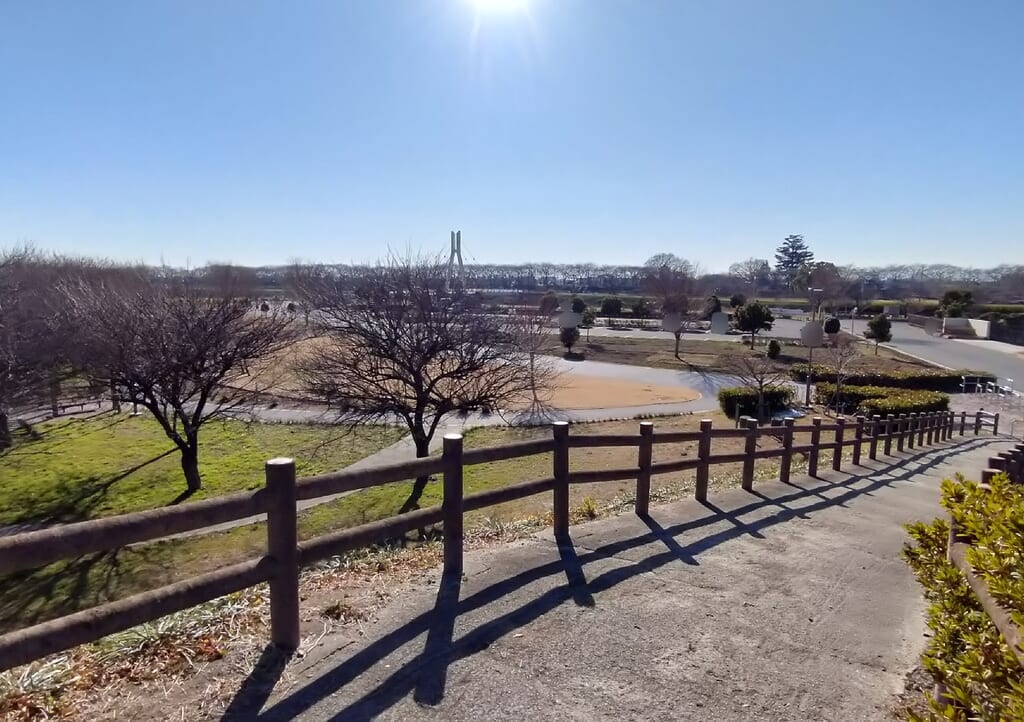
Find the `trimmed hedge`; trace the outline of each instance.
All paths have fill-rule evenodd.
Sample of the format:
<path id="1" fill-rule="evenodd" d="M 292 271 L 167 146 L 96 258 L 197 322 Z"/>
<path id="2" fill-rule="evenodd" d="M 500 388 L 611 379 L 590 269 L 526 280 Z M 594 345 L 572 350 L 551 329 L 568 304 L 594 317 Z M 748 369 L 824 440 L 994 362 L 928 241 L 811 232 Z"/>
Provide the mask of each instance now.
<path id="1" fill-rule="evenodd" d="M 872 386 L 957 393 L 961 390 L 961 376 L 981 377 L 983 381 L 995 381 L 997 377 L 987 372 L 964 370 L 922 369 L 918 371 L 883 371 L 852 373 L 843 380 L 843 386 Z M 835 383 L 836 375 L 826 365 L 813 364 L 814 382 Z M 793 380 L 805 384 L 808 376 L 806 366 L 791 368 L 790 375 Z"/>
<path id="2" fill-rule="evenodd" d="M 903 555 L 923 589 L 928 608 L 929 641 L 921 663 L 959 709 L 937 703 L 930 694 L 925 697 L 933 719 L 1024 720 L 1024 671 L 973 593 L 964 575 L 946 557 L 949 523 L 943 518 L 930 523 L 917 522 L 906 527 L 913 542 L 905 547 Z M 959 479 L 942 482 L 942 504 L 972 544 L 966 557 L 998 603 L 1008 611 L 1015 624 L 1024 624 L 1024 582 L 1018 572 L 1024 549 L 1024 537 L 1020 530 L 1020 519 L 1024 517 L 1024 487 L 1010 484 L 1004 474 L 993 479 L 990 490 L 982 490 L 976 483 Z M 909 711 L 909 719 L 925 719 Z"/>
<path id="3" fill-rule="evenodd" d="M 719 390 L 718 395 L 719 404 L 724 413 L 730 418 L 746 415 L 757 416 L 758 408 L 758 390 L 747 387 L 727 387 Z M 763 396 L 766 413 L 772 413 L 788 408 L 792 400 L 794 390 L 790 387 L 773 385 L 765 387 Z"/>
<path id="4" fill-rule="evenodd" d="M 940 392 L 876 386 L 850 386 L 843 383 L 841 394 L 844 411 L 854 411 L 868 416 L 876 414 L 884 416 L 888 414 L 923 413 L 949 410 L 949 396 Z M 830 404 L 836 391 L 836 385 L 828 383 L 816 384 L 815 393 L 815 401 L 820 404 Z"/>

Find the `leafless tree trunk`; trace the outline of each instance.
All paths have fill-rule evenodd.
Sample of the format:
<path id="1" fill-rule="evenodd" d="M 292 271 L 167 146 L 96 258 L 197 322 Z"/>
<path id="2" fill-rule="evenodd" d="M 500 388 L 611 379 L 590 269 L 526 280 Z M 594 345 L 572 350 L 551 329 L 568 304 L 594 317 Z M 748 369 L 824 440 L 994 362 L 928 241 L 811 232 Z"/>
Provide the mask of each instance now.
<path id="1" fill-rule="evenodd" d="M 759 422 L 765 421 L 767 416 L 765 408 L 764 394 L 768 388 L 786 383 L 788 376 L 787 369 L 764 355 L 756 355 L 738 356 L 731 359 L 728 363 L 728 372 L 736 378 L 743 386 L 755 390 L 757 394 L 757 417 Z"/>
<path id="2" fill-rule="evenodd" d="M 0 252 L 0 449 L 11 446 L 10 417 L 17 407 L 31 408 L 49 403 L 55 379 L 59 385 L 60 375 L 68 372 L 64 351 L 66 341 L 61 326 L 61 310 L 54 287 L 68 262 L 59 258 L 45 255 L 29 247 Z"/>
<path id="3" fill-rule="evenodd" d="M 198 462 L 200 428 L 211 419 L 228 416 L 252 405 L 257 397 L 256 378 L 264 362 L 293 339 L 287 314 L 278 311 L 258 312 L 251 298 L 238 294 L 230 282 L 234 276 L 222 270 L 216 274 L 190 275 L 178 280 L 162 279 L 141 269 L 109 269 L 101 276 L 68 280 L 63 289 L 76 330 L 76 360 L 98 386 L 109 388 L 116 408 L 123 402 L 139 405 L 148 410 L 180 452 L 182 471 L 190 494 L 202 487 Z M 228 285 L 217 288 L 209 286 L 212 277 Z"/>
<path id="4" fill-rule="evenodd" d="M 443 418 L 450 413 L 493 412 L 527 401 L 548 382 L 543 372 L 517 344 L 519 330 L 510 318 L 484 311 L 479 298 L 460 289 L 445 291 L 445 266 L 436 260 L 390 258 L 385 264 L 345 277 L 324 267 L 318 274 L 304 274 L 297 282 L 303 302 L 316 311 L 314 322 L 320 335 L 298 369 L 309 392 L 333 405 L 342 421 L 350 424 L 399 421 L 409 429 L 418 459 L 429 455 L 430 442 Z M 415 509 L 429 479 L 418 478 L 402 510 Z"/>

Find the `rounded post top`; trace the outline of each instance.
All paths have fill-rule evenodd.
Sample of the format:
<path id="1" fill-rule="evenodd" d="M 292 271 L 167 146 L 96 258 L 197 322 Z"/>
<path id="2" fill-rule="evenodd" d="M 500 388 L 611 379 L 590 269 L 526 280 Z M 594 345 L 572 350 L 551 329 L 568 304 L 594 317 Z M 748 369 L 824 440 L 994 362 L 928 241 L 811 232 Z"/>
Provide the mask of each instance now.
<path id="1" fill-rule="evenodd" d="M 285 466 L 294 465 L 294 459 L 289 457 L 277 457 L 266 461 L 266 467 L 280 467 Z"/>
<path id="2" fill-rule="evenodd" d="M 570 424 L 568 423 L 570 422 L 562 420 L 564 421 L 557 421 L 553 422 L 553 426 L 558 427 L 566 427 Z"/>
<path id="3" fill-rule="evenodd" d="M 649 435 L 653 433 L 654 424 L 650 421 L 640 421 L 640 431 L 641 435 Z"/>
<path id="4" fill-rule="evenodd" d="M 822 417 L 818 416 L 814 416 L 812 419 L 812 424 L 816 425 L 820 425 L 822 422 Z"/>
<path id="5" fill-rule="evenodd" d="M 702 419 L 700 422 L 700 430 L 706 430 L 712 428 L 713 422 L 711 419 Z"/>
<path id="6" fill-rule="evenodd" d="M 463 435 L 458 433 L 450 433 L 444 435 L 443 438 L 446 441 L 454 441 L 463 439 Z"/>
<path id="7" fill-rule="evenodd" d="M 784 426 L 789 427 L 793 427 L 795 424 L 795 420 L 791 418 L 788 418 L 784 420 Z"/>

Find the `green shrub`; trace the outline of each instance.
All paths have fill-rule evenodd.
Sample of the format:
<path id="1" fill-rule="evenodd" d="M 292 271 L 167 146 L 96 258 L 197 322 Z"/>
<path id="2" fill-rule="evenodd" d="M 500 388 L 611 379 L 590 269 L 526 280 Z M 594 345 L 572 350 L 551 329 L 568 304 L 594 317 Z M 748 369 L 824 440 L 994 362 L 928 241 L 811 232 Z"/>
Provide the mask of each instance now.
<path id="1" fill-rule="evenodd" d="M 766 354 L 769 359 L 777 359 L 781 353 L 781 346 L 777 339 L 771 339 L 767 346 Z"/>
<path id="2" fill-rule="evenodd" d="M 929 644 L 922 658 L 923 667 L 943 686 L 953 703 L 969 713 L 941 705 L 928 696 L 931 713 L 927 719 L 1024 720 L 1024 670 L 977 600 L 963 574 L 946 558 L 949 523 L 943 518 L 929 524 L 920 522 L 906 526 L 913 543 L 906 545 L 903 555 L 923 588 L 928 607 Z M 1024 537 L 1019 519 L 1024 518 L 1024 488 L 1010 484 L 1003 474 L 993 480 L 989 491 L 961 478 L 942 482 L 942 503 L 972 546 L 966 557 L 998 603 L 1006 609 L 1017 626 L 1024 624 L 1024 582 L 1018 572 L 1024 552 Z"/>
<path id="3" fill-rule="evenodd" d="M 884 416 L 888 414 L 923 413 L 949 410 L 949 396 L 940 392 L 872 386 L 849 386 L 844 383 L 841 390 L 842 410 L 849 412 L 855 411 L 868 416 L 876 414 Z M 815 388 L 815 402 L 822 404 L 832 404 L 836 391 L 836 385 L 829 383 L 818 383 Z"/>
<path id="4" fill-rule="evenodd" d="M 962 376 L 981 377 L 983 381 L 995 381 L 997 377 L 987 372 L 965 370 L 922 369 L 914 371 L 881 371 L 852 373 L 843 380 L 843 386 L 878 386 L 916 390 L 940 391 L 947 393 L 956 393 L 961 391 Z M 826 365 L 813 364 L 814 382 L 836 383 L 836 375 Z M 790 376 L 794 381 L 805 383 L 807 379 L 806 365 L 790 369 Z"/>
<path id="5" fill-rule="evenodd" d="M 757 416 L 758 394 L 757 389 L 746 387 L 727 387 L 719 390 L 718 395 L 719 404 L 724 413 L 730 418 L 746 415 Z M 788 408 L 793 396 L 793 389 L 787 386 L 777 386 L 773 385 L 765 387 L 763 395 L 766 413 L 771 413 Z"/>

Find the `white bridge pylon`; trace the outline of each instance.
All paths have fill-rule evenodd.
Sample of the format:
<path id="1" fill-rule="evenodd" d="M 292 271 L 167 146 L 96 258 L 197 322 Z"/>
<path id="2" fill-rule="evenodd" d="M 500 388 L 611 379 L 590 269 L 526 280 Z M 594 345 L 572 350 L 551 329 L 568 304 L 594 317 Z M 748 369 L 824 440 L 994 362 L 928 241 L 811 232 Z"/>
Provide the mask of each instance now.
<path id="1" fill-rule="evenodd" d="M 449 285 L 456 276 L 456 271 L 455 266 L 456 260 L 458 265 L 457 274 L 457 278 L 460 284 L 464 284 L 464 270 L 461 246 L 461 231 L 451 231 L 451 248 L 447 271 Z"/>

